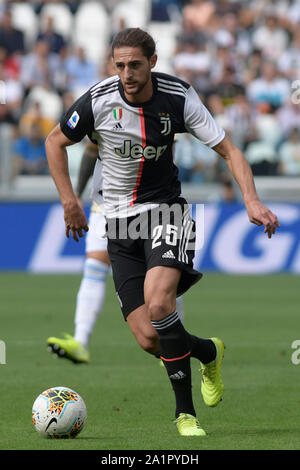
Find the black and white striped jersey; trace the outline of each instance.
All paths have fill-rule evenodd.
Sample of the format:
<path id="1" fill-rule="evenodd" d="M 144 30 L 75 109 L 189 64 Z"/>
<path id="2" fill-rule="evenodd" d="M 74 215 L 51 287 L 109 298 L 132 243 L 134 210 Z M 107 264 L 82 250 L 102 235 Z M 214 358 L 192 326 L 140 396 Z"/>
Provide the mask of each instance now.
<path id="1" fill-rule="evenodd" d="M 113 76 L 94 85 L 72 105 L 61 120 L 60 125 L 63 132 L 72 142 L 80 142 L 86 135 L 99 146 L 99 157 L 102 161 L 96 164 L 93 180 L 94 191 L 93 198 L 101 203 L 100 194 L 103 198 L 105 213 L 108 218 L 131 216 L 155 206 L 159 203 L 173 202 L 180 194 L 181 190 L 177 168 L 174 164 L 172 150 L 175 134 L 189 132 L 211 148 L 224 139 L 225 132 L 215 121 L 190 85 L 175 77 L 165 74 L 152 72 L 153 94 L 150 100 L 141 104 L 133 104 L 126 99 L 119 76 Z"/>

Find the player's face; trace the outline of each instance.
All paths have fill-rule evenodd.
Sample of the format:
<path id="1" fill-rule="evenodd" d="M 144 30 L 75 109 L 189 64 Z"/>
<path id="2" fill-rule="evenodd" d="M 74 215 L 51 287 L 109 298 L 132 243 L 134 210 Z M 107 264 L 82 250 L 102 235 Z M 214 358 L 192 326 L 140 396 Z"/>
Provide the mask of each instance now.
<path id="1" fill-rule="evenodd" d="M 151 76 L 151 69 L 156 65 L 157 56 L 153 55 L 150 59 L 143 55 L 143 50 L 139 47 L 123 47 L 115 49 L 113 59 L 115 67 L 123 86 L 126 98 L 132 102 L 144 102 L 151 98 L 153 92 Z"/>

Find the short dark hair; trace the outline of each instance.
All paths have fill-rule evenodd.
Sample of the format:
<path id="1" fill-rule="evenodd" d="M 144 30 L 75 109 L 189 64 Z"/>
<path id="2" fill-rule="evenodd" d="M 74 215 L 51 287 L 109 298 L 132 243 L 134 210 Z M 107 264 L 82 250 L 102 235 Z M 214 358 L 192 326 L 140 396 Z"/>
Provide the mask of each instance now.
<path id="1" fill-rule="evenodd" d="M 143 55 L 150 59 L 155 53 L 156 47 L 154 39 L 146 32 L 139 28 L 128 28 L 121 31 L 114 37 L 112 44 L 112 57 L 114 54 L 114 49 L 124 47 L 139 47 L 143 50 Z"/>

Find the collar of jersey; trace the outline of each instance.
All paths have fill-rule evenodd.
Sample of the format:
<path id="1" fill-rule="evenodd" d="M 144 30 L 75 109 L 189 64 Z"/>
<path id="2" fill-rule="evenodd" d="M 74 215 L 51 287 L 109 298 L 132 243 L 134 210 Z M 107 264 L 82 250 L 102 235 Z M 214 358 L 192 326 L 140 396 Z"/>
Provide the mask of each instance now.
<path id="1" fill-rule="evenodd" d="M 151 97 L 148 101 L 140 103 L 133 103 L 127 100 L 127 99 L 124 92 L 123 86 L 121 82 L 121 80 L 119 80 L 119 86 L 118 84 L 120 94 L 122 98 L 129 106 L 136 107 L 144 107 L 150 105 L 154 100 L 157 90 L 157 83 L 156 79 L 153 75 L 151 75 L 153 87 L 153 93 Z"/>

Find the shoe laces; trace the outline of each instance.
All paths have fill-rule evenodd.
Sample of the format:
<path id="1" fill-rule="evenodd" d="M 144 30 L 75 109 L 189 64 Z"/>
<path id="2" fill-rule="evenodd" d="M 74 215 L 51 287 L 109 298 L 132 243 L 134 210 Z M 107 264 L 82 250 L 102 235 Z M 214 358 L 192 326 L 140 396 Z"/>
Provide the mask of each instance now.
<path id="1" fill-rule="evenodd" d="M 202 373 L 204 380 L 214 381 L 214 378 L 215 380 L 217 370 L 216 363 L 214 360 L 212 363 L 207 364 L 202 367 Z"/>

